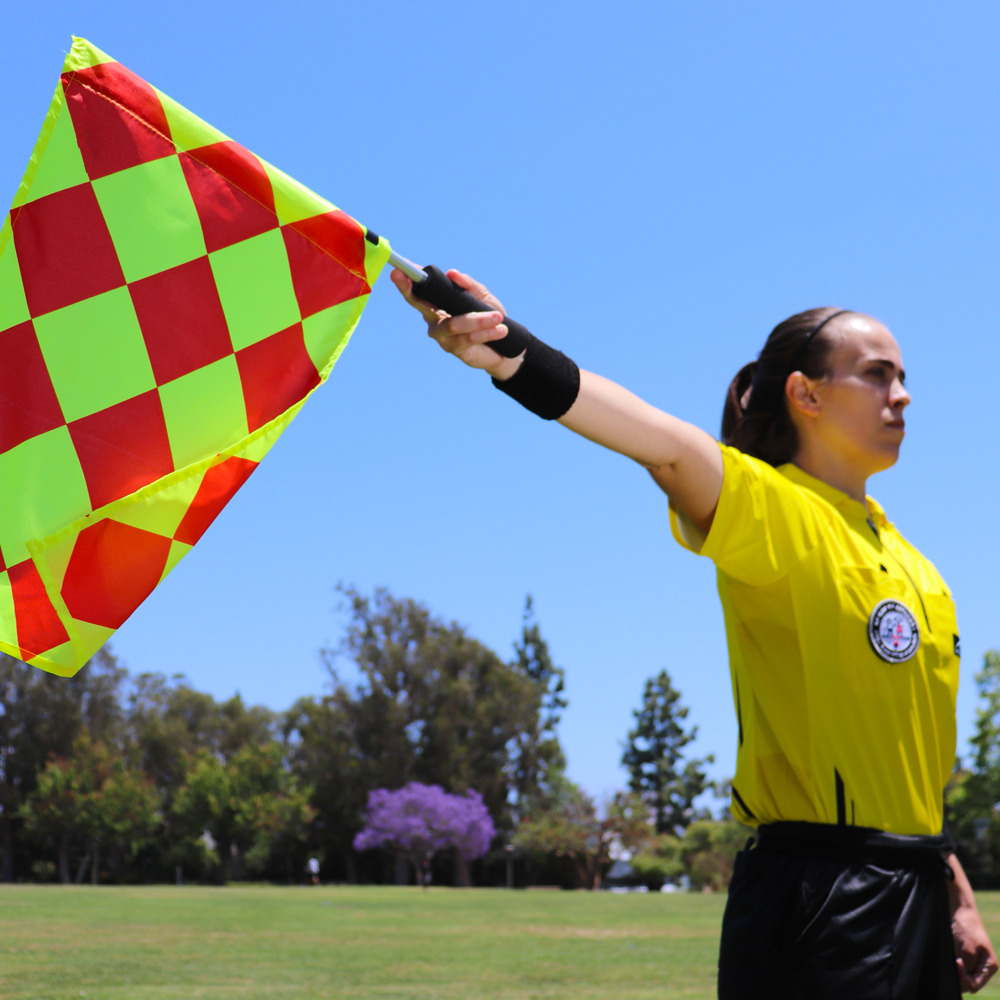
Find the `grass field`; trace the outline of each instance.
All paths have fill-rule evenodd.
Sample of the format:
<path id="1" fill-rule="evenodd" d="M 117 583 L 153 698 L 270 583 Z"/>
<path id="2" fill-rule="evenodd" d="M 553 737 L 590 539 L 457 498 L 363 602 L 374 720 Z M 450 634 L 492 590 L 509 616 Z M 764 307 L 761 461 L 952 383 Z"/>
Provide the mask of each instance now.
<path id="1" fill-rule="evenodd" d="M 5 886 L 0 889 L 0 996 L 5 1000 L 162 1000 L 302 998 L 508 1000 L 664 1000 L 711 1000 L 714 996 L 714 967 L 723 896 L 538 892 L 362 887 L 279 888 L 244 886 L 222 888 Z M 1000 894 L 982 894 L 979 903 L 995 940 L 1000 940 Z"/>

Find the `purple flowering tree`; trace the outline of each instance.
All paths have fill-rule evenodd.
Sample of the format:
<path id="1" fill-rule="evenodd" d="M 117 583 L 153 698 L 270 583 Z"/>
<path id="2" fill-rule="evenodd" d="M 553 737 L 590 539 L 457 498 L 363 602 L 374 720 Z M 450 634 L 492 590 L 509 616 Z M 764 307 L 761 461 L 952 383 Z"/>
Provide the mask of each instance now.
<path id="1" fill-rule="evenodd" d="M 494 825 L 480 795 L 472 790 L 461 796 L 447 793 L 439 786 L 411 782 L 398 790 L 380 789 L 370 792 L 364 818 L 365 826 L 354 839 L 353 846 L 358 850 L 387 847 L 408 858 L 414 868 L 418 882 L 426 885 L 425 873 L 434 854 L 439 850 L 455 848 L 459 884 L 468 884 L 466 863 L 485 854 L 495 834 Z"/>

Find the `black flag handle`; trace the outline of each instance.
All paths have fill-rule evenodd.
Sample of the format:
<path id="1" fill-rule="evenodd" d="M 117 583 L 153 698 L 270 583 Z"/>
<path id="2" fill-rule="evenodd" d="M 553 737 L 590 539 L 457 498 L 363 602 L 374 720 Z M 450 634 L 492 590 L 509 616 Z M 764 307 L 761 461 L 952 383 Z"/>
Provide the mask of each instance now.
<path id="1" fill-rule="evenodd" d="M 492 311 L 492 307 L 478 299 L 454 282 L 438 268 L 432 265 L 422 268 L 392 252 L 388 261 L 404 272 L 414 283 L 413 295 L 450 315 L 459 315 L 475 312 Z M 502 339 L 490 342 L 488 346 L 504 357 L 512 358 L 518 356 L 526 347 L 531 335 L 525 327 L 505 316 L 503 322 L 509 333 Z"/>

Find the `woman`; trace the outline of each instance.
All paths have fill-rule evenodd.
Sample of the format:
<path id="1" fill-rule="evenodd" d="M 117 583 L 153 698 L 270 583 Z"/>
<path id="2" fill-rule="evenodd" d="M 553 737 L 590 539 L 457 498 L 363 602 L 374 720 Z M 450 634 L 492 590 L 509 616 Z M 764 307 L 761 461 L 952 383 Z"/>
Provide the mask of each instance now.
<path id="1" fill-rule="evenodd" d="M 720 998 L 935 1000 L 982 988 L 998 966 L 964 873 L 943 833 L 943 791 L 954 757 L 959 638 L 950 593 L 933 566 L 900 536 L 865 489 L 868 477 L 895 464 L 904 434 L 903 412 L 910 401 L 898 346 L 885 326 L 860 313 L 825 308 L 796 315 L 775 328 L 756 362 L 743 368 L 730 386 L 724 413 L 722 446 L 708 434 L 654 407 L 534 339 L 518 358 L 501 358 L 488 344 L 504 336 L 502 308 L 483 286 L 454 270 L 448 276 L 498 311 L 448 317 L 415 298 L 410 280 L 397 270 L 391 277 L 445 351 L 490 374 L 496 386 L 533 411 L 642 464 L 669 498 L 673 533 L 683 546 L 714 559 L 726 624 L 740 743 L 731 810 L 758 833 L 738 859 L 723 924 L 719 980 Z"/>

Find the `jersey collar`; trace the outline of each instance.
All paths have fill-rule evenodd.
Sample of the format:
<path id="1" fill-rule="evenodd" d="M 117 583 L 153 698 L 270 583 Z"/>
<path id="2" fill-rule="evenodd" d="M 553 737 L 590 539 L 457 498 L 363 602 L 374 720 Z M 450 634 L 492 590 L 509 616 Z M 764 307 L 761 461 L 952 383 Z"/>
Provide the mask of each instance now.
<path id="1" fill-rule="evenodd" d="M 866 496 L 866 503 L 859 502 L 833 486 L 811 475 L 792 463 L 787 463 L 778 467 L 778 471 L 791 481 L 816 493 L 846 516 L 866 520 L 871 520 L 877 528 L 886 527 L 889 523 L 882 507 L 872 496 Z"/>

